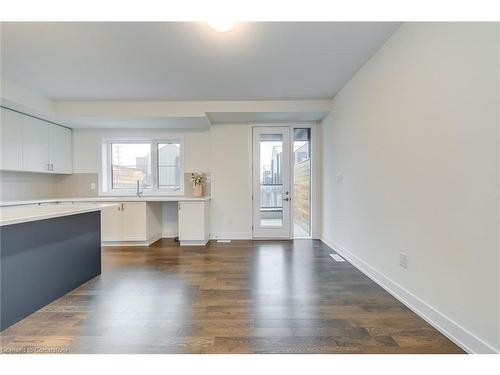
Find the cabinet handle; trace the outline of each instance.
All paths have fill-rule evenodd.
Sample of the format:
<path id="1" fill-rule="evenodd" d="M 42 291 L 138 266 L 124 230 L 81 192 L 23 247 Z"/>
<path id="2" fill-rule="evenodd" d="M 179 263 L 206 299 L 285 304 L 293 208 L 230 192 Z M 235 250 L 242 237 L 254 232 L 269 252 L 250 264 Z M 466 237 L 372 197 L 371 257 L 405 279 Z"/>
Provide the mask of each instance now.
<path id="1" fill-rule="evenodd" d="M 121 203 L 121 208 L 122 212 L 124 209 L 124 205 L 125 204 Z"/>

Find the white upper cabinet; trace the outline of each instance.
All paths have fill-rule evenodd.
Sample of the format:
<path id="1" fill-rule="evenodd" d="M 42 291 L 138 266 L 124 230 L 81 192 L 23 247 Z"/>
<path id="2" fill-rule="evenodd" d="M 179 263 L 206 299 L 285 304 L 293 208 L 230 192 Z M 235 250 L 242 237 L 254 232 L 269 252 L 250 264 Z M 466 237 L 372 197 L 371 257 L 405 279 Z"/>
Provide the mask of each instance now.
<path id="1" fill-rule="evenodd" d="M 48 126 L 47 122 L 28 116 L 23 116 L 22 122 L 23 164 L 23 171 L 42 172 L 49 172 L 49 143 L 48 139 L 49 135 Z"/>
<path id="2" fill-rule="evenodd" d="M 1 117 L 0 126 L 1 130 L 0 134 L 1 144 L 1 151 L 0 168 L 3 170 L 22 170 L 22 127 L 21 123 L 22 115 L 16 112 L 7 109 L 1 108 Z"/>
<path id="3" fill-rule="evenodd" d="M 49 166 L 50 170 L 55 173 L 68 174 L 72 174 L 72 137 L 71 130 L 67 128 L 55 125 L 49 124 Z"/>
<path id="4" fill-rule="evenodd" d="M 1 156 L 0 169 L 5 170 L 38 172 L 68 174 L 72 174 L 72 134 L 70 129 L 1 107 Z"/>

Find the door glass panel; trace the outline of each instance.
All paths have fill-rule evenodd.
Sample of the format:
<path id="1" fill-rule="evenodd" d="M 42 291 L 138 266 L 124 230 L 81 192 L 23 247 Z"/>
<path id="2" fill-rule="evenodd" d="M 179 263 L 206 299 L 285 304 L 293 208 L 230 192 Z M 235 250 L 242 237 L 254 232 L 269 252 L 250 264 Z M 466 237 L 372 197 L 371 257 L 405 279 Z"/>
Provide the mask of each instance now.
<path id="1" fill-rule="evenodd" d="M 260 226 L 283 226 L 283 183 L 282 170 L 283 150 L 283 134 L 261 134 L 260 139 Z"/>
<path id="2" fill-rule="evenodd" d="M 294 237 L 308 237 L 311 235 L 310 230 L 311 224 L 310 210 L 311 196 L 311 159 L 310 155 L 311 145 L 311 131 L 308 127 L 301 129 L 294 129 L 293 152 L 294 150 L 293 166 L 294 170 L 293 177 L 293 225 Z"/>

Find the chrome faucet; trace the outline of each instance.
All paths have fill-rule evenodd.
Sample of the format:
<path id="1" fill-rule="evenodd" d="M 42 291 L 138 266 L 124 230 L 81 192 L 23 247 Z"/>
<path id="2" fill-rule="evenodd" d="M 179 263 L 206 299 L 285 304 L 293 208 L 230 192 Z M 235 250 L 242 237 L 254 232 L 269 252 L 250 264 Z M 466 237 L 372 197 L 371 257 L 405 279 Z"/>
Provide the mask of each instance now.
<path id="1" fill-rule="evenodd" d="M 136 193 L 137 197 L 141 197 L 142 193 L 143 195 L 143 190 L 140 190 L 140 184 L 139 180 L 136 180 Z"/>

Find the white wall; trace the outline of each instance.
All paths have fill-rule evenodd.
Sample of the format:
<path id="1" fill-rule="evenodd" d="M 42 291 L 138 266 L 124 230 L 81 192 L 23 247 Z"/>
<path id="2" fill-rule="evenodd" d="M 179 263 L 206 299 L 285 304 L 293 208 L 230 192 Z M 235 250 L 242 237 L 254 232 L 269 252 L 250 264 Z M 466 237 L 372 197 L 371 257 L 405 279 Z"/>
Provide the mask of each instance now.
<path id="1" fill-rule="evenodd" d="M 106 129 L 82 130 L 74 129 L 73 134 L 73 173 L 98 173 L 100 169 L 100 150 L 102 138 L 111 137 L 123 137 L 165 138 L 174 135 L 182 135 L 184 141 L 184 172 L 210 172 L 212 180 L 211 185 L 212 196 L 211 209 L 212 213 L 211 222 L 211 233 L 214 238 L 251 238 L 251 211 L 250 192 L 251 186 L 249 170 L 251 153 L 248 145 L 249 125 L 230 125 L 214 125 L 209 130 L 172 131 L 166 130 Z M 163 215 L 163 235 L 170 237 L 177 233 L 177 210 L 175 204 L 164 204 Z M 191 188 L 187 185 L 185 189 Z"/>
<path id="2" fill-rule="evenodd" d="M 472 350 L 487 351 L 500 349 L 499 169 L 499 141 L 500 29 L 498 24 L 412 23 L 403 25 L 341 91 L 334 100 L 332 112 L 323 122 L 323 239 L 374 271 L 375 275 L 386 278 L 413 295 L 415 304 L 419 300 L 438 316 L 444 315 L 442 322 Z M 408 270 L 399 266 L 399 252 L 408 254 Z"/>
<path id="3" fill-rule="evenodd" d="M 251 214 L 252 210 L 251 193 L 251 177 L 250 173 L 251 161 L 251 154 L 250 139 L 251 129 L 249 125 L 216 125 L 211 128 L 211 151 L 212 197 L 212 214 L 211 219 L 213 236 L 217 238 L 244 239 L 252 237 L 251 228 Z"/>

